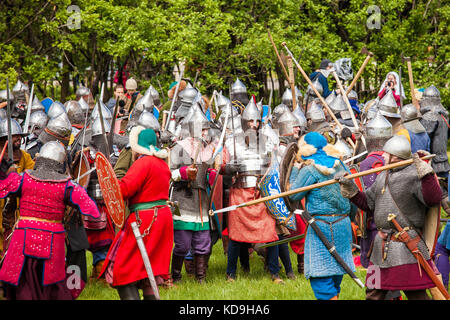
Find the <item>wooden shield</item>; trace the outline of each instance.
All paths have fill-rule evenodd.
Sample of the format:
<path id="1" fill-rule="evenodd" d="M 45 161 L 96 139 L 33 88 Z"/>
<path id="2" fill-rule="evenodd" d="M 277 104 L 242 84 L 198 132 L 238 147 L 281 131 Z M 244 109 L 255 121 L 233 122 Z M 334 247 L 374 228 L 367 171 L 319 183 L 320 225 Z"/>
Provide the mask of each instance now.
<path id="1" fill-rule="evenodd" d="M 74 164 L 71 170 L 71 175 L 74 180 L 77 180 L 78 176 L 83 176 L 86 172 L 90 170 L 90 166 L 87 158 L 85 153 L 83 153 L 79 152 L 76 157 L 73 163 Z M 79 184 L 85 188 L 88 186 L 90 178 L 90 174 L 89 174 L 80 179 L 81 180 L 77 183 Z M 81 162 L 80 159 L 80 153 L 81 155 Z"/>
<path id="2" fill-rule="evenodd" d="M 106 157 L 101 152 L 97 152 L 95 160 L 96 169 L 100 186 L 104 200 L 106 206 L 109 214 L 114 223 L 118 228 L 122 228 L 124 222 L 125 204 L 121 192 L 119 182 L 111 165 Z"/>
<path id="3" fill-rule="evenodd" d="M 429 208 L 426 215 L 423 234 L 423 238 L 429 250 L 431 256 L 434 255 L 434 252 L 439 233 L 440 221 L 440 205 Z"/>
<path id="4" fill-rule="evenodd" d="M 286 148 L 285 153 L 281 161 L 279 170 L 280 172 L 280 187 L 282 192 L 288 191 L 290 189 L 289 180 L 292 168 L 294 164 L 296 155 L 298 151 L 298 147 L 297 142 L 291 142 Z M 283 197 L 285 203 L 291 213 L 297 209 L 297 205 L 296 205 L 290 201 L 289 197 Z"/>

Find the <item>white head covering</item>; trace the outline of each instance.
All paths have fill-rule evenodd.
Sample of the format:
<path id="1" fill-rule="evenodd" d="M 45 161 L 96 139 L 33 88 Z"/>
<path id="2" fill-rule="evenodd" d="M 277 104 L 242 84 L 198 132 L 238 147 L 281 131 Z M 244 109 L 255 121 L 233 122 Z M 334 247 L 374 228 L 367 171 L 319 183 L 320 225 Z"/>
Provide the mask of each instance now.
<path id="1" fill-rule="evenodd" d="M 395 91 L 395 92 L 398 96 L 400 92 L 400 87 L 401 89 L 401 94 L 403 99 L 406 99 L 403 86 L 400 82 L 398 73 L 394 71 L 392 71 L 387 74 L 385 79 L 382 83 L 378 93 L 379 93 L 383 90 L 385 86 L 385 82 L 387 81 L 389 75 L 393 75 L 395 77 L 396 81 L 396 83 L 394 87 Z"/>

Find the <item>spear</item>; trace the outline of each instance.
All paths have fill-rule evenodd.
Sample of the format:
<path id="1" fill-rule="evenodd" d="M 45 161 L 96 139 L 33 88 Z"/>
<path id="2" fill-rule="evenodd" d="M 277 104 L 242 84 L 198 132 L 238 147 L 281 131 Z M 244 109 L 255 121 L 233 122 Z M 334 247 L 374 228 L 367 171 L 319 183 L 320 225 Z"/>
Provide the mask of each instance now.
<path id="1" fill-rule="evenodd" d="M 312 189 L 325 187 L 339 182 L 337 179 L 331 179 L 321 182 L 317 183 L 307 186 L 287 191 L 273 195 L 253 200 L 243 203 L 231 206 L 218 210 L 214 211 L 210 210 L 210 215 L 218 213 L 227 212 L 235 210 L 241 208 L 258 204 L 267 201 L 273 200 L 282 197 L 286 197 L 295 194 L 312 190 Z M 380 167 L 376 168 L 345 176 L 348 179 L 354 179 L 371 174 L 400 167 L 409 165 L 413 163 L 413 159 L 405 160 Z M 425 160 L 435 157 L 435 154 L 431 154 L 420 158 L 420 159 Z"/>

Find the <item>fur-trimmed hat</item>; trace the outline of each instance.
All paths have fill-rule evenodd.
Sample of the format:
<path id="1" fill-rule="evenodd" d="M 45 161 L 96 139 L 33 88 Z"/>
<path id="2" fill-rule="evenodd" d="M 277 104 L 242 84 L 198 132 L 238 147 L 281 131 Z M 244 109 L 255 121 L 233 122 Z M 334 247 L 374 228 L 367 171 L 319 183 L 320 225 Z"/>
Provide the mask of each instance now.
<path id="1" fill-rule="evenodd" d="M 164 159 L 168 157 L 168 151 L 165 149 L 160 149 L 156 147 L 157 143 L 157 138 L 155 132 L 151 129 L 147 129 L 139 125 L 132 128 L 129 137 L 129 142 L 132 150 L 137 153 L 145 155 L 149 155 Z"/>
<path id="2" fill-rule="evenodd" d="M 299 149 L 296 156 L 297 161 L 313 165 L 321 172 L 326 175 L 335 173 L 335 169 L 341 162 L 341 158 L 345 155 L 335 147 L 327 142 L 326 138 L 318 132 L 311 132 L 301 137 L 298 143 Z"/>

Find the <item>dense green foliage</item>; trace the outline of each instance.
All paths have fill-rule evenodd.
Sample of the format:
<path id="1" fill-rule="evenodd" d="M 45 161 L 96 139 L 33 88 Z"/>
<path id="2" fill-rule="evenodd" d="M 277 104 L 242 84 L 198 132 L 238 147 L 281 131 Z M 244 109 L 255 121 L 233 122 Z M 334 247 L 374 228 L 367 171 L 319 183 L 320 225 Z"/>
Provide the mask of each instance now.
<path id="1" fill-rule="evenodd" d="M 51 95 L 63 101 L 73 95 L 74 90 L 70 80 L 77 75 L 97 94 L 99 81 L 106 81 L 109 70 L 117 70 L 127 62 L 128 71 L 136 78 L 143 89 L 159 80 L 165 93 L 173 79 L 172 69 L 175 62 L 186 60 L 186 77 L 194 78 L 197 71 L 202 92 L 211 93 L 213 89 L 228 90 L 230 84 L 238 75 L 246 84 L 250 92 L 267 99 L 269 94 L 265 84 L 270 73 L 280 80 L 284 78 L 267 34 L 269 28 L 280 53 L 283 40 L 298 58 L 303 49 L 300 63 L 307 73 L 313 71 L 324 57 L 333 61 L 345 57 L 351 58 L 355 75 L 365 57 L 359 51 L 365 46 L 376 55 L 364 72 L 364 90 L 359 83 L 357 89 L 363 100 L 373 98 L 387 72 L 396 71 L 402 66 L 402 81 L 409 101 L 410 95 L 406 63 L 402 65 L 401 54 L 412 57 L 414 81 L 416 88 L 436 85 L 440 90 L 446 106 L 450 100 L 447 78 L 449 70 L 449 24 L 450 6 L 443 1 L 387 0 L 374 1 L 350 0 L 257 0 L 228 1 L 222 0 L 48 0 L 6 0 L 0 2 L 0 70 L 4 76 L 0 79 L 0 87 L 4 87 L 5 75 L 9 76 L 11 82 L 18 78 L 36 83 L 38 96 Z M 302 90 L 307 85 L 298 72 L 296 81 Z M 275 92 L 274 102 L 279 101 L 284 88 L 283 82 L 281 92 Z M 79 13 L 67 9 L 72 5 L 79 6 Z"/>

